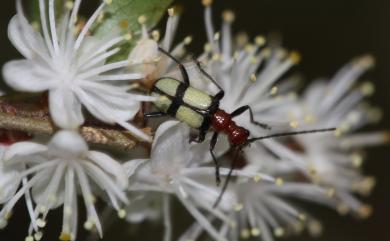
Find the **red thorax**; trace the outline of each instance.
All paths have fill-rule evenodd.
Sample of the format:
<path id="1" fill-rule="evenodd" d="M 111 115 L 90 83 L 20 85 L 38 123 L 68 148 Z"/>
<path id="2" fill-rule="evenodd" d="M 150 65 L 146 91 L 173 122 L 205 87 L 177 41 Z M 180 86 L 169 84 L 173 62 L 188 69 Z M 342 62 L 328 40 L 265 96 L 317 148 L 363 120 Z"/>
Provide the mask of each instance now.
<path id="1" fill-rule="evenodd" d="M 229 140 L 231 144 L 236 146 L 246 144 L 250 133 L 249 132 L 248 130 L 244 128 L 237 125 L 232 119 L 231 115 L 220 109 L 218 109 L 214 114 L 212 120 L 212 126 L 216 132 L 223 132 L 227 134 L 229 138 Z"/>

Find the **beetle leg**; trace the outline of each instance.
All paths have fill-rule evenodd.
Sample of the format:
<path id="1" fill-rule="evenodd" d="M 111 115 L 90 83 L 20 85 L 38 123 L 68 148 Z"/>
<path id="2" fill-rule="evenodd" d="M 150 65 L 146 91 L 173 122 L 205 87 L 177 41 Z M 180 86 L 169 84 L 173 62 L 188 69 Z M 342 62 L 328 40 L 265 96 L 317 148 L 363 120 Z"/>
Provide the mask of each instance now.
<path id="1" fill-rule="evenodd" d="M 220 167 L 217 158 L 215 157 L 214 150 L 215 146 L 217 142 L 219 133 L 218 132 L 214 132 L 214 133 L 211 140 L 210 144 L 210 148 L 209 150 L 214 162 L 215 166 L 216 170 L 215 168 L 216 182 L 216 183 L 218 187 L 221 181 L 220 178 L 220 173 L 219 169 Z"/>
<path id="2" fill-rule="evenodd" d="M 164 54 L 173 60 L 178 66 L 180 70 L 183 80 L 185 84 L 190 85 L 189 77 L 187 71 L 182 63 L 168 52 L 160 47 L 158 49 Z"/>
<path id="3" fill-rule="evenodd" d="M 163 117 L 168 115 L 167 113 L 161 112 L 150 112 L 152 113 L 148 113 L 144 114 L 145 119 L 146 118 L 150 118 Z"/>
<path id="4" fill-rule="evenodd" d="M 269 125 L 255 121 L 254 118 L 253 112 L 250 106 L 246 105 L 237 109 L 231 113 L 232 118 L 233 118 L 240 115 L 246 111 L 249 111 L 250 115 L 250 117 L 251 123 L 261 127 L 261 128 L 269 130 L 272 128 Z"/>

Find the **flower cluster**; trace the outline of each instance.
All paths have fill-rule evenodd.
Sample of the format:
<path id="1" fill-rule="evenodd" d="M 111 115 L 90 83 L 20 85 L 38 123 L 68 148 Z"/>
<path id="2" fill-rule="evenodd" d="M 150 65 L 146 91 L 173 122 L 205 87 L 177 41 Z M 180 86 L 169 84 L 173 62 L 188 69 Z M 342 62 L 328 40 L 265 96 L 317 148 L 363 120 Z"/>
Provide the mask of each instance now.
<path id="1" fill-rule="evenodd" d="M 82 198 L 86 212 L 84 227 L 103 236 L 103 225 L 94 203 L 99 199 L 116 211 L 118 216 L 133 224 L 139 224 L 146 220 L 160 220 L 165 229 L 164 241 L 173 240 L 172 210 L 175 198 L 185 208 L 195 221 L 177 240 L 198 240 L 204 232 L 214 240 L 221 241 L 255 238 L 271 241 L 278 237 L 307 230 L 314 235 L 320 234 L 321 224 L 317 219 L 294 204 L 301 200 L 315 203 L 333 208 L 342 214 L 350 213 L 366 218 L 371 212 L 370 206 L 361 202 L 358 195 L 368 195 L 375 183 L 375 179 L 364 175 L 361 169 L 363 160 L 362 148 L 383 143 L 390 139 L 386 132 L 356 133 L 357 129 L 380 120 L 380 112 L 363 101 L 375 91 L 371 83 L 357 84 L 358 79 L 375 63 L 371 56 L 361 56 L 344 67 L 331 79 L 315 81 L 298 96 L 294 77 L 288 77 L 287 72 L 301 60 L 296 51 L 290 52 L 258 35 L 251 43 L 246 35 L 233 36 L 231 27 L 235 17 L 232 11 L 223 12 L 222 31 L 216 33 L 212 20 L 211 1 L 204 1 L 207 42 L 197 65 L 193 61 L 185 65 L 192 86 L 213 95 L 222 87 L 226 97 L 221 100 L 219 107 L 229 113 L 246 105 L 251 109 L 233 120 L 250 131 L 251 137 L 260 137 L 276 133 L 329 128 L 337 128 L 334 132 L 291 136 L 257 141 L 232 154 L 228 140 L 222 135 L 214 151 L 216 157 L 221 164 L 220 173 L 222 181 L 231 180 L 218 205 L 212 206 L 220 196 L 222 188 L 216 185 L 214 160 L 210 152 L 210 134 L 203 143 L 190 142 L 193 138 L 190 127 L 177 121 L 167 121 L 159 125 L 153 139 L 131 122 L 143 103 L 157 100 L 145 94 L 139 86 L 150 88 L 157 78 L 166 76 L 181 79 L 181 72 L 176 69 L 177 61 L 166 55 L 165 51 L 179 59 L 188 59 L 185 49 L 192 37 L 187 37 L 177 45 L 173 45 L 179 18 L 172 8 L 168 10 L 168 18 L 164 37 L 160 39 L 160 31 L 149 31 L 144 15 L 138 18 L 141 29 L 140 37 L 126 60 L 112 63 L 108 60 L 120 51 L 119 46 L 130 38 L 116 28 L 106 36 L 94 36 L 92 28 L 110 0 L 104 1 L 81 28 L 77 21 L 82 0 L 67 1 L 61 13 L 55 11 L 56 0 L 39 0 L 40 22 L 38 29 L 28 22 L 20 0 L 16 0 L 17 15 L 11 19 L 8 32 L 11 41 L 25 59 L 11 61 L 3 66 L 3 76 L 6 83 L 17 91 L 40 93 L 47 92 L 50 117 L 58 130 L 48 141 L 41 138 L 0 146 L 0 229 L 5 227 L 17 202 L 24 197 L 31 221 L 26 241 L 41 240 L 50 210 L 63 209 L 62 229 L 59 239 L 63 241 L 76 240 L 78 226 L 78 196 Z M 86 113 L 108 126 L 125 129 L 141 140 L 153 143 L 141 159 L 142 152 L 134 149 L 124 154 L 110 153 L 90 147 L 79 132 L 87 117 Z M 230 169 L 231 158 L 239 161 L 239 168 Z M 145 105 L 145 110 L 152 110 L 151 105 Z"/>

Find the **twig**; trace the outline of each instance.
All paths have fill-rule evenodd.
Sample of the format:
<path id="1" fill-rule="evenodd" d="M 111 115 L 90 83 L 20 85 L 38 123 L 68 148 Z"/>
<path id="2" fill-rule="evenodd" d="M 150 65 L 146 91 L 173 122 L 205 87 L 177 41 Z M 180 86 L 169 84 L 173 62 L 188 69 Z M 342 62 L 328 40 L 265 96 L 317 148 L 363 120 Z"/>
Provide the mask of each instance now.
<path id="1" fill-rule="evenodd" d="M 31 111 L 21 105 L 13 105 L 3 100 L 0 101 L 0 129 L 2 129 L 25 132 L 33 134 L 52 135 L 58 130 L 51 122 L 48 117 L 47 112 L 43 110 L 37 110 Z M 123 150 L 129 150 L 134 148 L 137 144 L 137 140 L 130 132 L 116 129 L 115 127 L 109 128 L 111 127 L 82 126 L 80 129 L 80 133 L 88 143 L 101 145 Z M 143 131 L 147 132 L 147 128 Z"/>

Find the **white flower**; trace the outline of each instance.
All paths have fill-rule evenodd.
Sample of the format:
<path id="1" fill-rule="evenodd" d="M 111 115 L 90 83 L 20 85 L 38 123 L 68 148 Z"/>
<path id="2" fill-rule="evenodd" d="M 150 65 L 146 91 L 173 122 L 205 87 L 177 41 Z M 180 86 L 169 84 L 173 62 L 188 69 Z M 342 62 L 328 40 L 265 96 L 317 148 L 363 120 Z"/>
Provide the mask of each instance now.
<path id="1" fill-rule="evenodd" d="M 237 227 L 233 229 L 228 230 L 229 240 L 236 240 L 260 237 L 265 241 L 270 241 L 274 240 L 273 236 L 278 237 L 284 236 L 288 234 L 300 232 L 305 226 L 309 227 L 309 231 L 313 232 L 313 234 L 318 234 L 316 230 L 313 230 L 314 225 L 320 225 L 316 220 L 312 218 L 297 207 L 287 198 L 291 198 L 315 202 L 326 205 L 332 205 L 334 200 L 330 199 L 326 197 L 326 190 L 321 188 L 314 184 L 298 183 L 290 182 L 283 184 L 281 178 L 277 180 L 278 185 L 272 185 L 264 183 L 243 182 L 236 185 L 235 189 L 237 193 L 238 201 L 235 205 L 234 210 L 234 215 L 237 222 Z"/>
<path id="2" fill-rule="evenodd" d="M 9 214 L 16 203 L 23 195 L 27 196 L 29 213 L 31 218 L 31 224 L 29 232 L 30 238 L 34 230 L 36 240 L 43 235 L 38 229 L 45 227 L 48 212 L 63 205 L 63 220 L 60 240 L 76 240 L 78 218 L 77 195 L 79 189 L 84 201 L 87 213 L 87 220 L 83 226 L 89 230 L 95 227 L 102 237 L 102 229 L 97 212 L 94 205 L 95 199 L 95 192 L 100 188 L 99 193 L 108 198 L 113 207 L 120 212 L 123 204 L 127 204 L 128 200 L 124 191 L 128 185 L 127 174 L 120 163 L 103 153 L 89 150 L 85 141 L 78 133 L 64 130 L 57 133 L 47 145 L 30 142 L 19 142 L 9 147 L 4 154 L 4 166 L 10 168 L 16 165 L 20 165 L 24 167 L 18 174 L 20 179 L 26 180 L 18 191 L 4 205 L 0 213 L 0 220 L 6 220 Z M 30 190 L 36 207 L 32 206 Z"/>
<path id="3" fill-rule="evenodd" d="M 224 223 L 231 223 L 232 220 L 224 214 L 222 210 L 230 210 L 235 198 L 231 193 L 227 192 L 223 198 L 218 209 L 213 209 L 212 206 L 218 196 L 220 191 L 215 184 L 215 167 L 204 166 L 205 161 L 199 159 L 208 150 L 197 148 L 199 144 L 191 145 L 189 142 L 189 127 L 184 124 L 178 124 L 174 121 L 170 121 L 162 124 L 157 131 L 153 146 L 150 160 L 133 160 L 127 163 L 138 161 L 142 161 L 146 163 L 138 170 L 130 187 L 129 190 L 134 191 L 138 191 L 161 192 L 175 195 L 203 229 L 207 231 L 210 236 L 219 241 L 226 240 L 209 221 L 209 215 L 205 216 L 203 211 L 217 218 Z M 234 171 L 232 175 L 242 177 L 251 178 L 259 176 L 265 180 L 274 181 L 272 177 L 249 171 Z M 221 168 L 221 175 L 226 176 L 229 170 L 225 168 Z"/>
<path id="4" fill-rule="evenodd" d="M 205 17 L 205 22 L 208 40 L 208 45 L 206 45 L 204 54 L 200 57 L 205 63 L 205 69 L 219 84 L 225 92 L 225 96 L 221 101 L 220 107 L 229 113 L 243 106 L 248 105 L 252 108 L 254 116 L 254 120 L 269 125 L 274 131 L 278 128 L 288 128 L 290 123 L 286 114 L 282 115 L 281 107 L 285 114 L 290 106 L 294 102 L 294 98 L 289 98 L 276 95 L 281 94 L 286 94 L 284 88 L 278 88 L 276 84 L 290 68 L 299 62 L 300 58 L 296 51 L 289 54 L 284 50 L 277 46 L 264 48 L 266 41 L 264 37 L 260 36 L 256 37 L 254 45 L 242 40 L 235 43 L 232 34 L 231 25 L 234 19 L 234 14 L 227 10 L 223 15 L 224 20 L 221 32 L 215 33 L 212 21 L 211 7 L 206 0 Z M 270 132 L 254 125 L 250 122 L 249 112 L 236 117 L 235 121 L 251 131 L 255 136 Z M 209 89 L 216 91 L 215 86 L 211 83 Z"/>
<path id="5" fill-rule="evenodd" d="M 301 125 L 311 129 L 337 127 L 335 135 L 300 135 L 293 137 L 297 142 L 297 149 L 291 149 L 277 143 L 272 143 L 268 147 L 281 158 L 289 161 L 296 170 L 314 182 L 332 189 L 337 203 L 336 207 L 340 213 L 344 214 L 351 211 L 362 216 L 369 216 L 370 208 L 362 203 L 353 194 L 357 192 L 364 195 L 368 195 L 375 183 L 374 177 L 365 177 L 360 170 L 363 158 L 355 149 L 372 145 L 377 145 L 388 140 L 388 134 L 383 132 L 352 134 L 352 132 L 378 119 L 377 110 L 368 108 L 362 104 L 363 98 L 373 92 L 372 83 L 364 83 L 358 88 L 352 88 L 355 83 L 364 72 L 374 64 L 371 56 L 363 56 L 346 65 L 328 82 L 317 81 L 310 85 L 305 92 L 295 112 L 295 118 Z"/>
<path id="6" fill-rule="evenodd" d="M 17 14 L 10 22 L 8 31 L 10 40 L 13 44 L 26 59 L 10 61 L 3 68 L 3 75 L 6 83 L 18 91 L 33 92 L 49 91 L 49 100 L 50 114 L 57 126 L 67 129 L 76 129 L 85 121 L 82 111 L 82 105 L 93 115 L 101 121 L 112 124 L 116 123 L 124 127 L 139 137 L 145 140 L 150 140 L 150 137 L 126 121 L 133 118 L 140 106 L 140 101 L 147 101 L 152 100 L 150 97 L 129 93 L 130 87 L 119 85 L 118 81 L 128 81 L 142 78 L 143 74 L 123 72 L 123 68 L 129 66 L 128 61 L 106 63 L 107 59 L 117 53 L 120 49 L 113 46 L 125 40 L 125 36 L 119 36 L 115 31 L 108 36 L 100 39 L 94 36 L 88 36 L 88 32 L 103 9 L 105 3 L 102 3 L 86 23 L 79 34 L 75 34 L 76 30 L 75 25 L 81 0 L 76 0 L 72 10 L 65 9 L 57 21 L 54 4 L 56 0 L 50 0 L 47 7 L 44 0 L 39 1 L 41 20 L 42 33 L 37 32 L 28 21 L 22 10 L 21 0 L 17 0 Z"/>

